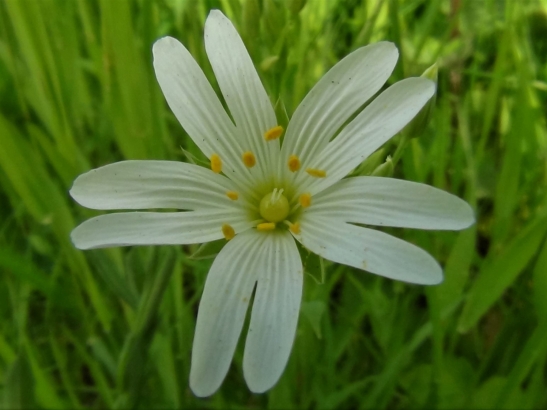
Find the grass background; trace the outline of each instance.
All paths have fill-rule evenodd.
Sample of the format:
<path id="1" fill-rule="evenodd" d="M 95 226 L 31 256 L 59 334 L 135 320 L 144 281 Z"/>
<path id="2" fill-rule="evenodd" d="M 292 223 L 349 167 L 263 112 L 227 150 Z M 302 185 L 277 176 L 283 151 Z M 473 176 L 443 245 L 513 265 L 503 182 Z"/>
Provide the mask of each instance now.
<path id="1" fill-rule="evenodd" d="M 332 408 L 547 408 L 547 127 L 547 2 L 543 0 L 380 0 L 363 2 L 354 0 L 148 0 L 8 0 L 0 3 L 0 362 L 0 404 L 5 408 Z M 162 35 L 176 36 L 187 46 L 216 87 L 202 44 L 204 19 L 211 8 L 220 8 L 238 27 L 283 123 L 322 74 L 354 49 L 374 41 L 391 40 L 399 47 L 401 58 L 390 82 L 419 74 L 436 61 L 439 68 L 437 103 L 429 126 L 406 146 L 393 176 L 425 182 L 464 197 L 476 209 L 477 225 L 460 233 L 395 230 L 391 232 L 426 249 L 445 266 L 445 283 L 432 287 L 406 285 L 343 266 L 308 259 L 302 310 L 294 348 L 287 369 L 278 384 L 265 395 L 252 395 L 245 386 L 241 370 L 242 344 L 238 347 L 232 368 L 219 392 L 207 400 L 195 398 L 188 387 L 190 356 L 197 306 L 211 259 L 190 258 L 198 247 L 142 247 L 83 252 L 74 249 L 68 235 L 78 223 L 98 213 L 77 206 L 67 193 L 75 177 L 88 169 L 124 159 L 186 159 L 181 147 L 195 155 L 200 155 L 166 106 L 152 70 L 151 45 Z M 379 155 L 379 160 L 396 151 L 398 136 Z M 317 283 L 323 269 L 325 282 Z"/>

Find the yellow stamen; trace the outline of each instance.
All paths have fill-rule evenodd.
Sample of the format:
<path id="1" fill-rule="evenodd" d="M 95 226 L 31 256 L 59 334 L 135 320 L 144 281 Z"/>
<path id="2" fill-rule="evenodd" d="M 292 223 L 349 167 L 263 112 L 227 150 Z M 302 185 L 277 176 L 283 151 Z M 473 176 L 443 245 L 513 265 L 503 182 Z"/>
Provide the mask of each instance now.
<path id="1" fill-rule="evenodd" d="M 256 164 L 256 158 L 254 154 L 250 151 L 247 151 L 242 154 L 242 160 L 246 167 L 251 168 Z"/>
<path id="2" fill-rule="evenodd" d="M 293 234 L 300 234 L 300 224 L 297 222 L 293 224 L 290 224 L 289 229 Z"/>
<path id="3" fill-rule="evenodd" d="M 261 223 L 257 225 L 257 230 L 260 231 L 270 231 L 275 229 L 276 225 L 276 224 L 272 222 L 269 222 L 265 223 Z"/>
<path id="4" fill-rule="evenodd" d="M 226 194 L 229 199 L 234 200 L 234 201 L 238 199 L 239 196 L 237 192 L 233 191 L 227 191 Z"/>
<path id="5" fill-rule="evenodd" d="M 282 134 L 284 130 L 282 126 L 277 125 L 264 133 L 264 137 L 266 141 L 271 141 L 279 138 Z"/>
<path id="6" fill-rule="evenodd" d="M 222 171 L 222 163 L 221 159 L 218 154 L 212 154 L 210 159 L 212 171 L 218 174 L 219 173 Z"/>
<path id="7" fill-rule="evenodd" d="M 312 177 L 322 178 L 326 177 L 326 171 L 324 170 L 317 169 L 311 168 L 307 168 L 306 171 L 309 175 L 314 176 Z"/>
<path id="8" fill-rule="evenodd" d="M 288 166 L 291 172 L 295 172 L 299 170 L 301 165 L 299 158 L 295 155 L 290 155 L 288 161 Z"/>
<path id="9" fill-rule="evenodd" d="M 225 238 L 228 241 L 234 238 L 235 234 L 233 227 L 228 224 L 223 224 L 222 227 L 222 231 Z"/>
<path id="10" fill-rule="evenodd" d="M 304 208 L 306 208 L 310 206 L 311 204 L 311 194 L 309 193 L 304 193 L 300 195 L 299 200 L 300 205 Z"/>

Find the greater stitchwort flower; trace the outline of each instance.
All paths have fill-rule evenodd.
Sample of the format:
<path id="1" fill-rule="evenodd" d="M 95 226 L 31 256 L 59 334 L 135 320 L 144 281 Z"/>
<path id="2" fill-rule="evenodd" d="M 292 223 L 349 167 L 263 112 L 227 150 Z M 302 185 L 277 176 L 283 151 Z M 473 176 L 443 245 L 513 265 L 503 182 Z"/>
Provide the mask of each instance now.
<path id="1" fill-rule="evenodd" d="M 440 265 L 422 249 L 382 232 L 361 225 L 457 230 L 468 227 L 475 220 L 469 204 L 450 194 L 422 184 L 380 177 L 344 177 L 403 127 L 418 113 L 435 92 L 435 83 L 423 78 L 409 78 L 390 86 L 343 128 L 344 124 L 384 85 L 395 65 L 399 54 L 393 43 L 381 42 L 357 49 L 332 68 L 309 93 L 296 110 L 280 144 L 283 128 L 278 125 L 274 110 L 243 43 L 230 21 L 219 11 L 211 11 L 205 26 L 205 47 L 231 117 L 226 112 L 200 67 L 181 43 L 170 37 L 159 39 L 153 47 L 155 73 L 168 104 L 190 137 L 210 160 L 210 168 L 172 161 L 124 161 L 96 169 L 78 177 L 69 193 L 83 206 L 103 210 L 176 208 L 184 212 L 132 212 L 107 214 L 85 221 L 72 232 L 72 240 L 80 250 L 115 246 L 201 243 L 225 238 L 227 242 L 212 264 L 201 300 L 194 339 L 190 383 L 195 395 L 206 396 L 216 392 L 227 373 L 254 290 L 255 294 L 243 359 L 244 376 L 252 392 L 265 392 L 277 382 L 288 360 L 296 330 L 302 292 L 303 268 L 296 242 L 324 258 L 390 278 L 418 284 L 437 284 L 443 279 Z"/>

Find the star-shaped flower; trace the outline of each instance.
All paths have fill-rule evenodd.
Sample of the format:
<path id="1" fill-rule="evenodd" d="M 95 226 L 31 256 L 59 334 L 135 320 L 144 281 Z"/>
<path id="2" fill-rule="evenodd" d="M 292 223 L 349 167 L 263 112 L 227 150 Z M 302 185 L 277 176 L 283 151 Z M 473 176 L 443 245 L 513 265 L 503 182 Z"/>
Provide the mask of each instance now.
<path id="1" fill-rule="evenodd" d="M 422 249 L 382 232 L 358 225 L 457 230 L 470 226 L 474 220 L 472 209 L 460 198 L 426 185 L 389 178 L 369 177 L 342 178 L 402 129 L 435 93 L 435 84 L 425 78 L 408 78 L 387 88 L 346 126 L 342 126 L 385 84 L 399 56 L 394 44 L 382 41 L 356 50 L 333 67 L 308 94 L 293 115 L 282 141 L 274 110 L 243 43 L 231 22 L 219 11 L 211 11 L 205 26 L 205 48 L 231 116 L 226 112 L 204 74 L 185 47 L 169 36 L 154 43 L 154 69 L 168 104 L 190 137 L 210 160 L 210 168 L 172 161 L 123 161 L 93 170 L 78 177 L 69 193 L 83 206 L 103 210 L 176 208 L 184 212 L 133 212 L 104 214 L 84 222 L 73 231 L 72 240 L 79 249 L 117 246 L 202 243 L 224 238 L 228 241 L 212 264 L 201 299 L 193 345 L 190 384 L 196 396 L 209 396 L 219 388 L 228 370 L 254 290 L 255 294 L 243 362 L 244 376 L 252 392 L 265 392 L 277 382 L 288 360 L 296 330 L 303 285 L 303 269 L 296 242 L 323 258 L 390 278 L 418 284 L 436 284 L 442 280 L 442 270 L 436 261 Z"/>

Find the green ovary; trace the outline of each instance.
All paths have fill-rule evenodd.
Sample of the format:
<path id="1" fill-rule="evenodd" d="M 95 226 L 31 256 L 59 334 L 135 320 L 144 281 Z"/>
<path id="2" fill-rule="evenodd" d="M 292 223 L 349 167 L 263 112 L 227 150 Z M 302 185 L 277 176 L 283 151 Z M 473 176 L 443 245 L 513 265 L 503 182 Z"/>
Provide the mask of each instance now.
<path id="1" fill-rule="evenodd" d="M 274 189 L 274 191 L 264 196 L 261 201 L 259 206 L 260 214 L 264 219 L 270 222 L 278 222 L 282 221 L 286 219 L 289 213 L 289 203 L 287 199 L 283 194 L 283 189 Z"/>

